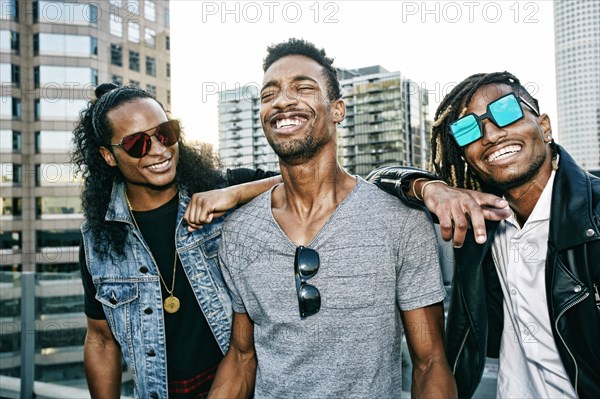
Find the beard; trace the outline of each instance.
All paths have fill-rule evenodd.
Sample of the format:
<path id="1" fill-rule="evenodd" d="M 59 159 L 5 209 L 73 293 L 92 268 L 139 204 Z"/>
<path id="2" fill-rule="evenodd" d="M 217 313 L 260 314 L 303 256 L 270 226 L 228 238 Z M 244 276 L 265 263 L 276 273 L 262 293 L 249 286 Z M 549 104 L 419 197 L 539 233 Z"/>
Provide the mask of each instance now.
<path id="1" fill-rule="evenodd" d="M 323 136 L 316 138 L 312 134 L 314 129 L 308 129 L 302 137 L 284 142 L 277 142 L 267 135 L 267 140 L 282 162 L 292 164 L 311 159 L 315 156 L 327 141 L 327 137 Z"/>
<path id="2" fill-rule="evenodd" d="M 505 175 L 495 176 L 485 176 L 482 180 L 487 184 L 500 189 L 503 191 L 520 186 L 534 178 L 546 160 L 547 155 L 545 151 L 538 156 L 532 159 L 530 163 L 526 165 L 524 171 L 520 173 L 516 172 L 512 172 L 512 168 L 508 168 Z"/>

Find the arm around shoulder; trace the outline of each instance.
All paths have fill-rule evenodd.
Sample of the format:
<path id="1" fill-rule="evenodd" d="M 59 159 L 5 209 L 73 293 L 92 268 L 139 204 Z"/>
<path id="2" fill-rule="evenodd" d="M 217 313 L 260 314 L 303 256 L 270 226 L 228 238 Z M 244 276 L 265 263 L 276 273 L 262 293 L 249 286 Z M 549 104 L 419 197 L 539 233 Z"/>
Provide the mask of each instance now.
<path id="1" fill-rule="evenodd" d="M 228 351 L 221 363 L 219 367 L 212 387 L 209 394 L 209 399 L 219 399 L 248 398 L 253 394 L 256 374 L 256 367 L 257 361 L 254 347 L 253 328 L 252 322 L 247 314 L 243 313 L 234 313 L 233 320 L 231 343 Z"/>

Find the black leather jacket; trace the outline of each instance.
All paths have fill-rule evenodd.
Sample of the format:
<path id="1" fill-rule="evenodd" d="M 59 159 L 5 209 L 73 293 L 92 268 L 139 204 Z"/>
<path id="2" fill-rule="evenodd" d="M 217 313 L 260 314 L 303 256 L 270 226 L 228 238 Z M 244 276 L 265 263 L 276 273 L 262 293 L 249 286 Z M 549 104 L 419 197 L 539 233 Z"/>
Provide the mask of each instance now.
<path id="1" fill-rule="evenodd" d="M 600 179 L 588 174 L 580 168 L 563 148 L 556 146 L 560 157 L 553 188 L 545 278 L 548 308 L 554 338 L 558 351 L 572 384 L 580 398 L 600 398 Z M 455 250 L 455 269 L 447 321 L 446 348 L 448 359 L 456 379 L 460 398 L 472 397 L 481 379 L 486 357 L 498 357 L 503 324 L 502 292 L 491 254 L 491 247 L 498 222 L 487 222 L 488 241 L 482 245 L 476 244 L 471 228 L 462 248 Z M 405 194 L 408 180 L 429 175 L 417 169 L 395 167 L 384 167 L 372 173 L 368 178 L 387 191 L 416 206 L 423 206 L 420 202 L 409 198 Z"/>

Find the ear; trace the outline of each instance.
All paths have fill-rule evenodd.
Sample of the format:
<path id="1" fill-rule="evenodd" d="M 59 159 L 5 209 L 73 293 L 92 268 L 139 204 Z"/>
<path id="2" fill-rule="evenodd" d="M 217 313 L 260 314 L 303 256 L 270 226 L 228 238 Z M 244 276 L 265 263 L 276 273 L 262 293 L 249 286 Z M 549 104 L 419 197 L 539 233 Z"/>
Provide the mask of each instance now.
<path id="1" fill-rule="evenodd" d="M 345 119 L 346 111 L 345 103 L 343 99 L 340 98 L 332 103 L 333 119 L 335 123 L 339 123 Z"/>
<path id="2" fill-rule="evenodd" d="M 543 135 L 543 138 L 545 142 L 549 142 L 553 141 L 552 134 L 552 130 L 550 120 L 548 115 L 547 114 L 543 114 L 538 117 L 538 122 Z"/>
<path id="3" fill-rule="evenodd" d="M 113 167 L 117 166 L 117 162 L 114 156 L 114 154 L 105 147 L 101 146 L 103 147 L 100 147 L 99 151 L 101 155 L 109 166 Z"/>

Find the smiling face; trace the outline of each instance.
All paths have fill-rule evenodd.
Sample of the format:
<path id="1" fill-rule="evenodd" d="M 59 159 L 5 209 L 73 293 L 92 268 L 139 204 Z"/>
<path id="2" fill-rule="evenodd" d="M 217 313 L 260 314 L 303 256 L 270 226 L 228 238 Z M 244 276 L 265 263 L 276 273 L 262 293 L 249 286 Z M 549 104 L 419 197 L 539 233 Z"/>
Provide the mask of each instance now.
<path id="1" fill-rule="evenodd" d="M 551 172 L 551 150 L 548 144 L 551 140 L 551 128 L 549 119 L 547 115 L 536 116 L 533 111 L 521 103 L 524 114 L 523 118 L 503 128 L 499 128 L 487 119 L 483 120 L 483 137 L 463 148 L 465 159 L 474 172 L 486 183 L 503 190 L 520 186 L 525 183 L 536 179 L 541 183 L 545 184 Z M 512 87 L 502 84 L 491 84 L 480 87 L 474 94 L 467 108 L 465 115 L 472 112 L 478 115 L 484 114 L 488 103 L 513 91 Z"/>
<path id="2" fill-rule="evenodd" d="M 170 188 L 174 182 L 179 153 L 178 143 L 168 147 L 163 146 L 156 138 L 151 137 L 151 147 L 147 154 L 141 158 L 130 157 L 121 147 L 112 147 L 112 151 L 101 146 L 101 153 L 108 165 L 118 167 L 123 175 L 128 187 L 134 189 L 134 186 L 143 186 L 161 190 Z M 113 135 L 111 140 L 112 144 L 120 143 L 124 137 L 137 132 L 147 132 L 150 136 L 155 132 L 151 129 L 168 120 L 164 110 L 155 100 L 148 98 L 138 98 L 117 107 L 108 112 L 107 117 L 110 123 Z"/>
<path id="3" fill-rule="evenodd" d="M 332 141 L 335 143 L 336 123 L 340 122 L 345 117 L 345 109 L 343 100 L 339 99 L 331 102 L 327 99 L 327 83 L 322 66 L 310 58 L 299 55 L 291 55 L 283 57 L 271 65 L 265 73 L 261 95 L 261 106 L 260 115 L 264 133 L 269 143 L 280 159 L 288 163 L 292 163 L 313 158 L 324 145 Z"/>

